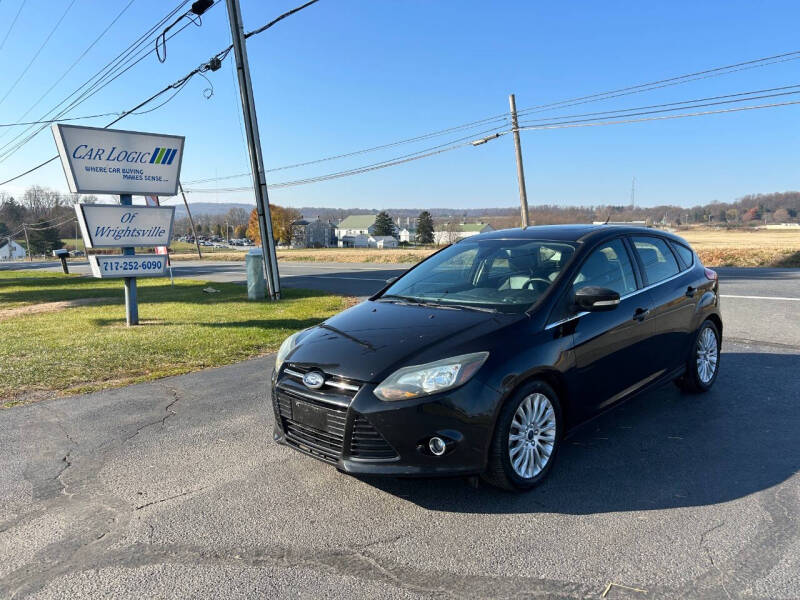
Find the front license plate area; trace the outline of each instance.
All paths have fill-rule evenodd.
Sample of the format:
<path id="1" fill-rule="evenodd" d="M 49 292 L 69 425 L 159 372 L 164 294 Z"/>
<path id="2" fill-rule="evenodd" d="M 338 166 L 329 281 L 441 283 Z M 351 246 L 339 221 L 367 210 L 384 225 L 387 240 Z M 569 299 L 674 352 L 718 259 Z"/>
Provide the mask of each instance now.
<path id="1" fill-rule="evenodd" d="M 323 431 L 328 431 L 327 415 L 327 411 L 310 403 L 299 400 L 294 400 L 292 406 L 292 419 L 302 425 L 303 425 Z"/>

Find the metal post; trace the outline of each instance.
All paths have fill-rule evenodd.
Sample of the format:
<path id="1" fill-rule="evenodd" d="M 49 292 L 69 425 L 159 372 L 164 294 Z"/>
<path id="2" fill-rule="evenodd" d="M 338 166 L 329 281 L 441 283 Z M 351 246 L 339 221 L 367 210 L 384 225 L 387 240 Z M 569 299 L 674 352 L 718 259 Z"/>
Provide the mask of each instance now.
<path id="1" fill-rule="evenodd" d="M 202 258 L 202 253 L 200 249 L 199 241 L 196 233 L 192 215 L 187 201 L 186 196 L 181 183 L 180 184 L 180 180 L 178 184 L 186 208 L 188 217 L 190 221 L 190 225 L 195 242 L 198 255 L 201 260 Z"/>
<path id="2" fill-rule="evenodd" d="M 139 321 L 138 312 L 136 277 L 124 277 L 126 315 L 126 322 L 128 326 L 138 325 Z M 132 206 L 132 195 L 128 194 L 120 194 L 120 205 Z M 122 247 L 123 255 L 130 256 L 135 255 L 135 249 L 132 247 Z"/>
<path id="3" fill-rule="evenodd" d="M 256 113 L 251 84 L 242 19 L 238 0 L 226 0 L 232 35 L 232 39 L 241 98 L 244 121 L 247 137 L 259 224 L 268 293 L 272 300 L 280 299 L 280 281 L 275 249 L 267 188 Z"/>
<path id="4" fill-rule="evenodd" d="M 512 128 L 515 147 L 520 201 L 521 218 L 522 228 L 527 227 L 529 223 L 529 218 L 526 188 L 520 138 L 518 124 L 517 113 L 514 94 L 509 94 L 509 100 L 512 123 Z"/>
<path id="5" fill-rule="evenodd" d="M 32 255 L 27 228 L 25 223 L 23 223 L 23 228 L 26 241 L 27 250 L 28 258 L 29 262 L 32 262 Z M 9 248 L 11 248 L 10 245 Z"/>

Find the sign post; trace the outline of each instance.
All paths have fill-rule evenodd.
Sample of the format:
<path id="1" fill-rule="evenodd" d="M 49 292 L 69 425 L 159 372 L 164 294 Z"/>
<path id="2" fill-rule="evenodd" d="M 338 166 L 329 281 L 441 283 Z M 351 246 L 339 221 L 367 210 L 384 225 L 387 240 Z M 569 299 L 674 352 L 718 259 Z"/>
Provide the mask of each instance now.
<path id="1" fill-rule="evenodd" d="M 139 325 L 136 277 L 124 277 L 126 313 L 126 322 L 128 326 Z M 123 193 L 120 197 L 120 204 L 124 206 L 132 206 L 132 195 Z M 122 250 L 124 256 L 131 256 L 135 255 L 135 247 L 123 247 Z"/>
<path id="2" fill-rule="evenodd" d="M 88 255 L 93 275 L 99 278 L 124 278 L 127 326 L 139 324 L 136 278 L 144 276 L 165 276 L 167 263 L 166 255 L 136 255 L 135 247 L 169 246 L 174 220 L 174 207 L 144 206 L 133 207 L 132 195 L 156 195 L 173 196 L 177 194 L 184 142 L 184 137 L 168 135 L 54 124 L 52 130 L 71 193 L 119 194 L 120 205 L 76 204 L 75 208 L 86 248 L 121 248 L 122 255 Z"/>

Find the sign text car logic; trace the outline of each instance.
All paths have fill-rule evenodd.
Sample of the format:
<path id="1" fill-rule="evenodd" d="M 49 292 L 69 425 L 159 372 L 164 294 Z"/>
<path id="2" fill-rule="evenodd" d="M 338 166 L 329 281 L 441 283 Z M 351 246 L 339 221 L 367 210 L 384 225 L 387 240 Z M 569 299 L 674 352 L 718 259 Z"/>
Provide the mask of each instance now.
<path id="1" fill-rule="evenodd" d="M 168 246 L 171 240 L 175 207 L 156 207 L 92 204 L 76 204 L 75 209 L 82 231 L 86 248 L 153 246 Z"/>
<path id="2" fill-rule="evenodd" d="M 52 129 L 59 155 L 72 193 L 94 193 L 171 196 L 177 193 L 185 137 L 59 124 L 53 124 Z"/>

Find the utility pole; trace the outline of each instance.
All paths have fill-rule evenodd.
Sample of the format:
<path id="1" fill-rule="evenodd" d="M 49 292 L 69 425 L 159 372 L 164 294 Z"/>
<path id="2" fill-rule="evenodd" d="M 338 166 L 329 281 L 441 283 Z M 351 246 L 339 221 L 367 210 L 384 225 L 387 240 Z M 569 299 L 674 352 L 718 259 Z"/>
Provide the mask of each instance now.
<path id="1" fill-rule="evenodd" d="M 636 180 L 635 175 L 632 180 L 631 191 L 631 207 L 635 209 L 635 188 Z"/>
<path id="2" fill-rule="evenodd" d="M 179 187 L 187 212 L 190 223 L 192 233 L 195 243 L 199 259 L 202 259 L 202 254 L 197 236 L 193 219 L 186 197 L 184 190 L 180 181 L 178 183 Z"/>
<path id="3" fill-rule="evenodd" d="M 523 229 L 529 225 L 529 217 L 527 197 L 521 146 L 518 124 L 517 112 L 514 94 L 510 94 L 509 97 L 510 110 L 512 119 L 512 128 L 515 147 L 520 200 L 521 220 Z"/>
<path id="4" fill-rule="evenodd" d="M 249 70 L 243 24 L 238 0 L 226 0 L 231 31 L 242 105 L 243 114 L 248 143 L 262 247 L 268 293 L 271 300 L 280 299 L 280 281 L 275 249 L 267 188 L 257 120 Z"/>
<path id="5" fill-rule="evenodd" d="M 32 262 L 32 255 L 27 228 L 25 223 L 22 223 L 26 241 L 26 247 L 29 262 Z"/>

